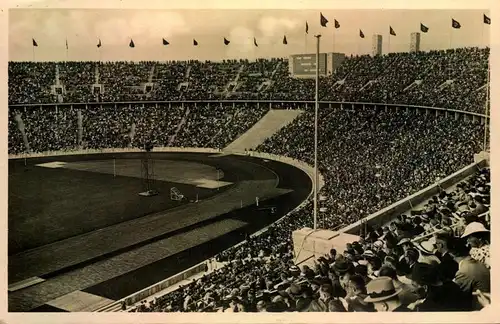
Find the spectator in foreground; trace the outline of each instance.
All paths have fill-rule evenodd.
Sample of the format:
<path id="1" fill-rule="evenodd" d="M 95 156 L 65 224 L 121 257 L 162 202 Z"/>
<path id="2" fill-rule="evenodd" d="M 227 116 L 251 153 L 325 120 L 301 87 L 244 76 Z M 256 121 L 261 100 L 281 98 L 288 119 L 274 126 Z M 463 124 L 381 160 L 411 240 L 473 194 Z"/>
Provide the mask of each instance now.
<path id="1" fill-rule="evenodd" d="M 393 281 L 390 277 L 381 276 L 369 282 L 367 286 L 367 292 L 368 296 L 363 300 L 367 303 L 372 303 L 377 312 L 410 312 L 410 310 L 407 306 L 403 304 L 398 296 L 402 292 L 402 288 L 395 288 Z"/>
<path id="2" fill-rule="evenodd" d="M 437 254 L 441 262 L 439 266 L 439 270 L 441 277 L 444 281 L 449 281 L 454 279 L 456 274 L 458 270 L 458 264 L 454 257 L 449 253 L 448 243 L 452 237 L 446 233 L 438 233 L 435 237 Z"/>
<path id="3" fill-rule="evenodd" d="M 490 293 L 490 270 L 482 263 L 472 258 L 469 254 L 467 246 L 459 238 L 452 238 L 448 244 L 449 248 L 449 252 L 454 258 L 458 264 L 459 268 L 455 276 L 454 281 L 461 289 L 465 294 L 471 294 L 479 290 L 486 293 Z M 474 310 L 478 310 L 481 309 L 481 305 L 475 299 Z"/>
<path id="4" fill-rule="evenodd" d="M 472 258 L 485 264 L 488 269 L 490 268 L 490 246 L 489 241 L 490 235 L 490 231 L 486 229 L 482 223 L 477 222 L 473 222 L 468 224 L 466 228 L 462 237 L 467 239 L 467 243 L 471 246 L 470 253 Z"/>
<path id="5" fill-rule="evenodd" d="M 439 277 L 437 266 L 424 263 L 416 263 L 412 269 L 411 278 L 414 284 L 418 289 L 419 299 L 408 308 L 421 312 L 435 312 L 458 311 L 472 311 L 472 295 L 464 293 L 456 283 L 450 281 L 443 283 Z"/>
<path id="6" fill-rule="evenodd" d="M 400 301 L 403 305 L 409 305 L 417 301 L 418 297 L 415 292 L 415 288 L 412 285 L 401 282 L 398 277 L 396 270 L 392 268 L 387 266 L 383 266 L 380 271 L 380 277 L 388 277 L 392 279 L 395 290 L 400 290 L 398 297 Z"/>

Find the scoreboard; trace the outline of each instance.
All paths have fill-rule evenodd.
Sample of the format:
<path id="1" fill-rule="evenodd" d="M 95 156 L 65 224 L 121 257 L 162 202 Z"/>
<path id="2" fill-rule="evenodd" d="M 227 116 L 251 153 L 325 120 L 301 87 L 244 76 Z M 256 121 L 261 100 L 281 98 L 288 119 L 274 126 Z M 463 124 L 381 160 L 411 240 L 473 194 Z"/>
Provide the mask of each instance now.
<path id="1" fill-rule="evenodd" d="M 304 78 L 314 78 L 316 74 L 316 54 L 296 54 L 290 56 L 289 61 L 289 73 L 295 77 Z M 319 75 L 324 76 L 332 74 L 337 67 L 342 63 L 345 58 L 345 54 L 341 53 L 319 53 Z"/>
<path id="2" fill-rule="evenodd" d="M 315 76 L 316 72 L 316 54 L 300 54 L 291 56 L 292 60 L 293 75 L 298 75 L 307 76 L 305 75 Z M 325 75 L 327 70 L 326 62 L 327 62 L 327 53 L 320 53 L 319 58 L 319 71 L 320 75 Z"/>

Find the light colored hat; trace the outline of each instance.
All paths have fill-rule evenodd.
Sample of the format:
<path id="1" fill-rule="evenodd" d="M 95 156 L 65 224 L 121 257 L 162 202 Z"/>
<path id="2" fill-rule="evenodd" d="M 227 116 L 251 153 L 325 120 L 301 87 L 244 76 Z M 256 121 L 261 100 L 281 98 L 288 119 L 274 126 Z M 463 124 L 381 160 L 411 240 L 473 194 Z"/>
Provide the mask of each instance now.
<path id="1" fill-rule="evenodd" d="M 376 256 L 374 252 L 370 250 L 366 250 L 362 255 L 362 256 L 367 257 L 374 257 Z"/>
<path id="2" fill-rule="evenodd" d="M 460 238 L 464 238 L 470 235 L 475 233 L 486 232 L 490 232 L 490 231 L 486 229 L 482 223 L 476 222 L 471 222 L 471 223 L 467 225 L 463 234 Z"/>
<path id="3" fill-rule="evenodd" d="M 397 244 L 398 245 L 400 245 L 411 242 L 412 241 L 408 238 L 404 238 L 400 240 Z"/>
<path id="4" fill-rule="evenodd" d="M 364 259 L 360 260 L 357 262 L 359 265 L 363 265 L 367 266 L 369 262 L 366 260 L 362 260 Z"/>
<path id="5" fill-rule="evenodd" d="M 429 240 L 425 241 L 423 241 L 419 243 L 414 243 L 415 247 L 420 251 L 426 254 L 433 254 L 436 252 L 436 248 L 433 243 Z"/>
<path id="6" fill-rule="evenodd" d="M 390 277 L 380 277 L 370 281 L 366 286 L 368 298 L 367 296 L 364 300 L 366 302 L 378 302 L 386 300 L 398 295 L 402 290 L 402 288 L 395 289 L 393 281 Z"/>

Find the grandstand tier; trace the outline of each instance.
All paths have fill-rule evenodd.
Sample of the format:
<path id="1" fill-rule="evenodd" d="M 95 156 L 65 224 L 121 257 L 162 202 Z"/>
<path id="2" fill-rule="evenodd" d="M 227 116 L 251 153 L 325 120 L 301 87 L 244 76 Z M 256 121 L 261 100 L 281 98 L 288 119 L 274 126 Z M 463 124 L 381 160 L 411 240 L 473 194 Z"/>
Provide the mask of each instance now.
<path id="1" fill-rule="evenodd" d="M 9 62 L 9 104 L 148 101 L 185 100 L 276 100 L 289 101 L 314 100 L 314 80 L 294 78 L 290 75 L 288 59 L 260 59 L 256 61 L 240 60 L 226 60 L 222 62 L 202 61 L 146 62 L 85 62 L 43 63 Z M 373 57 L 368 55 L 347 57 L 331 76 L 321 78 L 319 99 L 326 101 L 347 101 L 406 104 L 438 107 L 484 113 L 486 100 L 489 48 L 471 47 L 427 52 L 397 53 Z"/>

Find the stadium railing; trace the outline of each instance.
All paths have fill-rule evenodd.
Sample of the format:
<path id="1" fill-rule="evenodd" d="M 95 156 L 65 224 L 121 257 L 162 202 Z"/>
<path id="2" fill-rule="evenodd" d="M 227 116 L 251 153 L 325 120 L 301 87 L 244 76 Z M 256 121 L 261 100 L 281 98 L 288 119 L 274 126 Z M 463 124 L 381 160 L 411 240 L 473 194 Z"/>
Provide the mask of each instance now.
<path id="1" fill-rule="evenodd" d="M 370 215 L 358 221 L 343 228 L 339 232 L 351 234 L 355 234 L 359 233 L 363 226 L 373 226 L 377 227 L 386 223 L 393 219 L 397 215 L 403 213 L 413 208 L 426 200 L 439 193 L 440 190 L 446 190 L 479 170 L 489 165 L 488 156 L 483 152 L 475 156 L 475 162 L 421 190 L 393 204 Z"/>
<path id="2" fill-rule="evenodd" d="M 184 100 L 182 101 L 135 101 L 113 102 L 70 103 L 31 104 L 9 104 L 9 108 L 20 108 L 24 109 L 48 107 L 54 107 L 56 110 L 61 107 L 68 107 L 78 109 L 99 106 L 104 106 L 133 105 L 151 105 L 168 104 L 170 108 L 173 104 L 182 106 L 187 105 L 195 107 L 199 104 L 217 104 L 221 106 L 231 104 L 229 105 L 243 104 L 260 106 L 261 105 L 268 105 L 270 109 L 291 109 L 298 108 L 313 109 L 315 101 L 293 101 L 271 100 Z M 357 102 L 319 101 L 319 108 L 324 107 L 346 109 L 357 109 L 376 108 L 388 110 L 414 110 L 418 113 L 427 114 L 432 111 L 436 116 L 443 115 L 447 116 L 452 115 L 457 119 L 461 116 L 465 119 L 483 122 L 490 117 L 484 114 L 461 110 L 436 107 L 400 104 Z"/>

